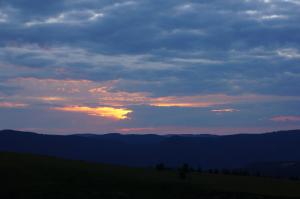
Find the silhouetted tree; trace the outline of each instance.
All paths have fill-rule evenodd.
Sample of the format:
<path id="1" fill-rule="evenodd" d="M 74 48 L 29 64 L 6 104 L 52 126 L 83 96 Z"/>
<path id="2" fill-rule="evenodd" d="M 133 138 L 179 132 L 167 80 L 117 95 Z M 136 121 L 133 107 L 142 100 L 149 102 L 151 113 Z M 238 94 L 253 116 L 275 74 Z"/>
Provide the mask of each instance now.
<path id="1" fill-rule="evenodd" d="M 299 180 L 299 178 L 295 176 L 294 177 L 290 177 L 290 180 L 297 181 Z"/>
<path id="2" fill-rule="evenodd" d="M 185 163 L 184 165 L 183 163 L 182 170 L 184 170 L 185 172 L 189 172 L 190 170 L 190 169 L 189 165 Z"/>
<path id="3" fill-rule="evenodd" d="M 157 171 L 162 171 L 166 170 L 166 168 L 164 164 L 162 163 L 158 163 L 160 164 L 157 164 L 155 168 L 156 168 Z"/>
<path id="4" fill-rule="evenodd" d="M 200 167 L 198 167 L 197 171 L 198 173 L 202 173 L 203 171 L 204 170 Z"/>
<path id="5" fill-rule="evenodd" d="M 179 173 L 179 178 L 183 180 L 187 178 L 188 171 L 189 172 L 190 172 L 190 168 L 188 164 L 184 163 L 186 164 L 184 164 L 178 169 Z"/>
<path id="6" fill-rule="evenodd" d="M 230 170 L 226 169 L 223 169 L 222 172 L 222 174 L 229 175 L 230 174 Z"/>
<path id="7" fill-rule="evenodd" d="M 240 170 L 234 169 L 236 170 L 232 170 L 232 173 L 231 171 L 232 175 L 240 175 Z"/>
<path id="8" fill-rule="evenodd" d="M 214 169 L 213 172 L 215 174 L 219 174 L 219 170 L 218 169 Z"/>
<path id="9" fill-rule="evenodd" d="M 187 173 L 183 170 L 179 170 L 179 178 L 183 180 L 185 180 L 187 176 Z"/>

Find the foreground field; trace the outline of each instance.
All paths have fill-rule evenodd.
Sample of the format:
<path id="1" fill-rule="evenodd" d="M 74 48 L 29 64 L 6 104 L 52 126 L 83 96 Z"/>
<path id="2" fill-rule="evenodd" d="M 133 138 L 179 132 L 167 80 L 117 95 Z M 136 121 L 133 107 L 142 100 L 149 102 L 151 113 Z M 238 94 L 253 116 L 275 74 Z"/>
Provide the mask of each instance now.
<path id="1" fill-rule="evenodd" d="M 127 199 L 161 199 L 159 198 L 168 199 L 191 199 L 202 198 L 206 199 L 231 198 L 252 198 L 300 198 L 300 182 L 294 181 L 265 178 L 206 174 L 190 173 L 185 180 L 179 179 L 177 171 L 157 171 L 153 169 L 144 169 L 88 163 L 80 161 L 66 160 L 50 157 L 10 153 L 0 153 L 0 198 L 6 198 L 10 199 L 19 198 L 28 198 L 32 199 L 37 198 L 74 199 L 79 198 L 86 199 L 90 198 L 113 199 L 122 198 Z"/>

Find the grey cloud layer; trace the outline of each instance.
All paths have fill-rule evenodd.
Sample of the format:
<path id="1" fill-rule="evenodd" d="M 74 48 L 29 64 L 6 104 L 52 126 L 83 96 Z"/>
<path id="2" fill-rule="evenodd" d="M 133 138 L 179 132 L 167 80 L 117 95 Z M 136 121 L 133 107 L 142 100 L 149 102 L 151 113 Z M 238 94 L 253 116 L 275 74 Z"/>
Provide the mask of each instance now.
<path id="1" fill-rule="evenodd" d="M 123 1 L 67 0 L 63 1 L 53 0 L 44 1 L 34 0 L 2 0 L 0 4 L 0 54 L 1 64 L 6 66 L 0 76 L 0 80 L 6 78 L 23 77 L 83 79 L 102 81 L 117 79 L 124 79 L 130 81 L 150 82 L 148 83 L 121 85 L 120 89 L 135 91 L 146 91 L 151 92 L 155 95 L 177 95 L 207 93 L 226 93 L 230 94 L 255 93 L 282 95 L 299 95 L 300 81 L 300 27 L 299 0 L 234 0 L 222 1 L 218 0 L 202 1 L 157 0 Z M 12 73 L 12 68 L 22 70 Z"/>
<path id="2" fill-rule="evenodd" d="M 33 68 L 45 68 L 41 70 L 14 74 L 17 76 L 23 76 L 89 79 L 100 81 L 114 79 L 122 79 L 161 82 L 158 87 L 131 86 L 122 88 L 138 91 L 145 89 L 159 95 L 164 95 L 166 91 L 175 95 L 222 92 L 234 94 L 243 93 L 262 93 L 286 95 L 299 94 L 300 70 L 299 64 L 300 56 L 300 38 L 299 13 L 300 5 L 298 0 L 273 0 L 185 1 L 152 1 L 148 0 L 134 1 L 97 1 L 93 0 L 83 1 L 79 0 L 49 1 L 3 0 L 0 4 L 0 21 L 1 25 L 0 34 L 0 56 L 2 64 Z"/>

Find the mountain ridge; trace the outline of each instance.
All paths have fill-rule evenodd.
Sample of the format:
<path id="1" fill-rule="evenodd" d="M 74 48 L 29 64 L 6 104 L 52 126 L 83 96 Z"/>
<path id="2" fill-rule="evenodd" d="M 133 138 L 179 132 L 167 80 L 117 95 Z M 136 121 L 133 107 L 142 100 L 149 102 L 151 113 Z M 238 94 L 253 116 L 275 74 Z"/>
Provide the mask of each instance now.
<path id="1" fill-rule="evenodd" d="M 50 135 L 16 131 L 10 130 L 4 130 L 0 132 L 0 151 L 24 152 L 45 155 L 50 155 L 59 157 L 97 162 L 117 164 L 123 165 L 149 167 L 161 162 L 172 167 L 187 163 L 194 167 L 213 168 L 240 168 L 255 162 L 300 161 L 300 130 L 282 131 L 260 134 L 247 134 L 216 136 L 194 136 L 174 135 L 170 136 L 147 134 L 149 135 L 126 135 L 116 134 L 94 135 L 87 134 L 63 135 Z"/>

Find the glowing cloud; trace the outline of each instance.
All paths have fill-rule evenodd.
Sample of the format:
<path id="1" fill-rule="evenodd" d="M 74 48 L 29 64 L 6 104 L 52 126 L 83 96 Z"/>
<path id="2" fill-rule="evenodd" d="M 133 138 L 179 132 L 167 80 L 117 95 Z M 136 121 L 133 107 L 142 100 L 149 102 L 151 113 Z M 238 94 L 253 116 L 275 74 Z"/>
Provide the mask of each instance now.
<path id="1" fill-rule="evenodd" d="M 27 106 L 29 105 L 27 104 L 21 103 L 7 102 L 0 102 L 0 108 L 23 108 Z"/>
<path id="2" fill-rule="evenodd" d="M 86 80 L 75 80 L 69 79 L 65 80 L 49 79 L 25 78 L 17 78 L 7 82 L 7 85 L 14 87 L 23 87 L 22 91 L 15 99 L 19 101 L 30 100 L 40 100 L 44 102 L 54 102 L 62 107 L 68 106 L 70 104 L 98 104 L 102 107 L 127 107 L 133 105 L 144 105 L 160 107 L 179 107 L 202 108 L 223 105 L 246 103 L 263 102 L 277 102 L 295 100 L 300 100 L 300 97 L 296 96 L 284 96 L 262 95 L 249 94 L 232 96 L 230 95 L 220 93 L 216 94 L 204 95 L 182 96 L 171 96 L 155 97 L 152 93 L 146 92 L 133 92 L 121 91 L 116 88 L 123 83 L 121 80 L 113 80 L 99 83 L 94 81 Z"/>
<path id="3" fill-rule="evenodd" d="M 214 105 L 214 103 L 205 102 L 201 102 L 187 103 L 180 102 L 176 103 L 168 102 L 159 102 L 150 104 L 151 106 L 164 107 L 208 107 Z"/>
<path id="4" fill-rule="evenodd" d="M 220 113 L 228 113 L 237 112 L 240 110 L 234 109 L 229 108 L 227 109 L 219 109 L 211 110 L 211 112 Z"/>
<path id="5" fill-rule="evenodd" d="M 223 104 L 223 102 L 215 101 L 212 100 L 206 96 L 165 96 L 167 97 L 151 98 L 149 99 L 149 103 L 151 106 L 164 107 L 209 107 L 215 105 L 219 105 Z"/>
<path id="6" fill-rule="evenodd" d="M 271 118 L 272 121 L 279 122 L 300 122 L 300 116 L 278 116 Z"/>
<path id="7" fill-rule="evenodd" d="M 36 98 L 47 102 L 65 101 L 67 99 L 60 97 L 56 97 L 46 96 L 44 97 L 40 97 Z"/>
<path id="8" fill-rule="evenodd" d="M 55 110 L 71 112 L 78 112 L 85 113 L 89 115 L 94 116 L 105 117 L 113 119 L 120 120 L 128 119 L 128 114 L 132 112 L 132 110 L 120 108 L 106 107 L 96 107 L 78 106 L 69 106 L 65 107 L 61 107 L 53 108 Z"/>

